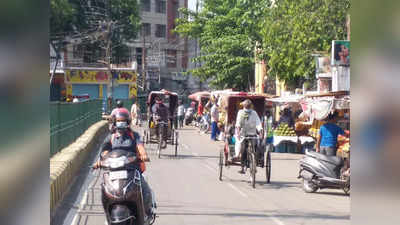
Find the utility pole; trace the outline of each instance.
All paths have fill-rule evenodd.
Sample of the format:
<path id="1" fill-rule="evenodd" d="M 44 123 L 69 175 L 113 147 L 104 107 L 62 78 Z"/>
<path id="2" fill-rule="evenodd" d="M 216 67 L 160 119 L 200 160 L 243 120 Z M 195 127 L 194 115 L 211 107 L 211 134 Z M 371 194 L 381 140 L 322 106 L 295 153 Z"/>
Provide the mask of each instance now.
<path id="1" fill-rule="evenodd" d="M 198 54 L 197 56 L 198 42 L 198 38 L 196 38 L 195 41 L 195 58 L 197 58 Z M 196 14 L 198 14 L 199 2 L 199 0 L 196 0 Z M 199 88 L 201 92 L 202 90 L 202 82 L 203 81 L 199 80 Z M 197 65 L 197 61 L 195 61 L 195 68 L 199 67 Z"/>

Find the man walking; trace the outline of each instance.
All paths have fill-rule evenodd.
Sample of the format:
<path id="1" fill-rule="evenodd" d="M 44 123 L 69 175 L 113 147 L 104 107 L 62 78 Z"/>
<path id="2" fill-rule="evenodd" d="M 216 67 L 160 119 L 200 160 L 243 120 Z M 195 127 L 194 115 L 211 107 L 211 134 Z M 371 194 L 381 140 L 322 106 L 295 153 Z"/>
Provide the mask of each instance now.
<path id="1" fill-rule="evenodd" d="M 183 124 L 185 112 L 184 104 L 183 106 L 182 101 L 179 101 L 178 112 L 177 111 L 178 123 L 178 127 L 181 128 L 183 127 Z"/>
<path id="2" fill-rule="evenodd" d="M 214 100 L 214 103 L 212 107 L 211 108 L 211 139 L 215 141 L 217 140 L 217 135 L 219 135 L 218 123 L 219 119 L 219 113 L 217 104 Z"/>

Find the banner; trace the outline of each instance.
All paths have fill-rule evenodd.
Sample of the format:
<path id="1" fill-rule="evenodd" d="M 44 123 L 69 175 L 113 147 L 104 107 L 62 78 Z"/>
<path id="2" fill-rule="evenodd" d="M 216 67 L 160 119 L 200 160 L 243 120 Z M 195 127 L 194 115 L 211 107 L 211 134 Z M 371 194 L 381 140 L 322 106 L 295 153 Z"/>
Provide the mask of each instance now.
<path id="1" fill-rule="evenodd" d="M 332 43 L 331 63 L 334 66 L 346 66 L 350 65 L 350 41 L 344 40 L 333 40 Z"/>
<path id="2" fill-rule="evenodd" d="M 113 74 L 113 78 L 117 80 L 118 83 L 123 84 L 136 83 L 137 79 L 137 73 L 133 71 L 115 71 Z"/>
<path id="3" fill-rule="evenodd" d="M 131 84 L 133 85 L 129 85 L 129 98 L 131 99 L 137 96 L 137 85 L 135 84 Z"/>
<path id="4" fill-rule="evenodd" d="M 65 70 L 65 79 L 66 83 L 108 83 L 109 81 L 109 77 L 107 71 L 99 71 L 79 70 Z"/>

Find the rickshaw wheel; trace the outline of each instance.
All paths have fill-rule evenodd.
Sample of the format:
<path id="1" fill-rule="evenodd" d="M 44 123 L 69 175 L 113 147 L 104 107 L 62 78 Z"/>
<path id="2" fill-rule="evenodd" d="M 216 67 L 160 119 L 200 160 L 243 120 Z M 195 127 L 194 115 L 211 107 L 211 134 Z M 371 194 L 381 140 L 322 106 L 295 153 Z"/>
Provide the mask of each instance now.
<path id="1" fill-rule="evenodd" d="M 161 132 L 160 132 L 159 136 L 158 145 L 158 157 L 160 160 L 161 156 L 161 151 L 163 139 L 163 136 Z"/>
<path id="2" fill-rule="evenodd" d="M 266 162 L 265 166 L 266 170 L 266 179 L 267 183 L 270 183 L 271 171 L 271 155 L 270 150 L 271 149 L 267 148 L 266 157 Z"/>
<path id="3" fill-rule="evenodd" d="M 178 132 L 177 131 L 173 132 L 175 133 L 174 138 L 175 136 L 175 142 L 174 140 L 175 148 L 175 157 L 177 157 L 178 145 Z"/>
<path id="4" fill-rule="evenodd" d="M 224 150 L 220 150 L 219 161 L 219 180 L 222 181 L 222 174 L 224 162 L 223 164 L 224 153 Z"/>
<path id="5" fill-rule="evenodd" d="M 253 146 L 251 142 L 249 142 L 248 151 L 248 156 L 250 169 L 251 183 L 252 187 L 255 188 L 256 178 L 256 162 L 255 157 L 254 150 Z"/>
<path id="6" fill-rule="evenodd" d="M 172 140 L 170 140 L 172 145 L 175 145 L 175 131 L 174 128 L 171 132 L 171 133 L 170 139 Z"/>
<path id="7" fill-rule="evenodd" d="M 147 135 L 146 129 L 143 134 L 144 143 L 147 144 L 148 144 Z"/>

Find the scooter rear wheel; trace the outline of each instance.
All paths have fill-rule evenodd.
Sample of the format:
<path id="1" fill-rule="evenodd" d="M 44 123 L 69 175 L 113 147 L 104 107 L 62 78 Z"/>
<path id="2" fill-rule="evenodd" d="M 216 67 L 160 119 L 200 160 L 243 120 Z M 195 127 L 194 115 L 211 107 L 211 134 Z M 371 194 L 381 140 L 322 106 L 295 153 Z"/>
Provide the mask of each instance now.
<path id="1" fill-rule="evenodd" d="M 317 191 L 318 187 L 311 182 L 305 179 L 302 180 L 303 186 L 303 190 L 307 193 L 313 193 Z"/>

